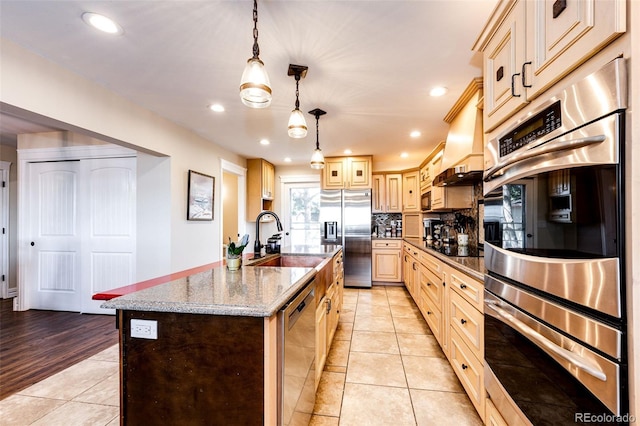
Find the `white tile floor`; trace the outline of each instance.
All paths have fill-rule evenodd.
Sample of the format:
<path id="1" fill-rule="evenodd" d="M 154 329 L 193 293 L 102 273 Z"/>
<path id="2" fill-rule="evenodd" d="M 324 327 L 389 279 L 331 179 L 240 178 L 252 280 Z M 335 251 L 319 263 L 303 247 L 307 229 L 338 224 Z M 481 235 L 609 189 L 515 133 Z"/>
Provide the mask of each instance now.
<path id="1" fill-rule="evenodd" d="M 403 287 L 379 286 L 369 290 L 345 289 L 344 304 L 339 325 L 320 384 L 311 425 L 397 425 L 482 425 L 481 421 L 413 301 Z M 42 425 L 52 426 L 103 425 L 119 425 L 118 350 L 117 345 L 100 353 L 1 401 L 0 406 L 0 425 L 7 426 Z"/>

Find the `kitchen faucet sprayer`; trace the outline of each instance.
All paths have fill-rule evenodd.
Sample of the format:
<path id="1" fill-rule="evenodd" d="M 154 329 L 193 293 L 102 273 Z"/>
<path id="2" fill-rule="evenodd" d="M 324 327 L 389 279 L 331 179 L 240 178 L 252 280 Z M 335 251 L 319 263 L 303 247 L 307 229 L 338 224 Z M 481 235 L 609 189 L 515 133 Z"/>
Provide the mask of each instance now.
<path id="1" fill-rule="evenodd" d="M 283 228 L 280 220 L 276 213 L 269 211 L 261 211 L 256 218 L 256 234 L 254 246 L 254 258 L 258 258 L 261 257 L 261 249 L 263 246 L 260 242 L 260 236 L 259 238 L 260 228 L 260 220 L 263 216 L 268 215 L 272 215 L 275 219 L 278 232 L 282 232 Z"/>

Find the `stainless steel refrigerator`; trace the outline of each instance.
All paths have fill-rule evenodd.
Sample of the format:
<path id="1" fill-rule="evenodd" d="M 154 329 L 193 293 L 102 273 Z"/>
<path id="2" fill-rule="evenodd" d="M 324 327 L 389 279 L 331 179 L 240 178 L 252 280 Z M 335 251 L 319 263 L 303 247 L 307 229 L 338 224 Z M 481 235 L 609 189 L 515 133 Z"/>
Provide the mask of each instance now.
<path id="1" fill-rule="evenodd" d="M 364 190 L 323 190 L 321 194 L 320 220 L 321 226 L 321 244 L 339 244 L 343 246 L 344 277 L 344 286 L 349 287 L 361 287 L 368 288 L 372 287 L 371 276 L 371 189 Z"/>

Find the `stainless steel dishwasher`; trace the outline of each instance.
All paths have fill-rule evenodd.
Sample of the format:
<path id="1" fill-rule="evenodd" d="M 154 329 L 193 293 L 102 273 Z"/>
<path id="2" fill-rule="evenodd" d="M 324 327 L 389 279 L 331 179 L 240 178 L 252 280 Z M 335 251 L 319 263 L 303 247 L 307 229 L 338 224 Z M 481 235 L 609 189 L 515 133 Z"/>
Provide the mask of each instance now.
<path id="1" fill-rule="evenodd" d="M 280 338 L 279 343 L 280 359 L 279 384 L 279 407 L 278 416 L 279 424 L 288 426 L 301 425 L 307 426 L 310 421 L 315 402 L 315 279 L 311 279 L 300 292 L 279 311 Z"/>

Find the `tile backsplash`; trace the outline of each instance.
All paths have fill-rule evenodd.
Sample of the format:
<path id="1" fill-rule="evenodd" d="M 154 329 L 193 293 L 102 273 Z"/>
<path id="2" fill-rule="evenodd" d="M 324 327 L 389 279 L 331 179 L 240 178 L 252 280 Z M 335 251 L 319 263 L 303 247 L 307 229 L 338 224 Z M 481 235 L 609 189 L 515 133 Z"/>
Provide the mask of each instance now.
<path id="1" fill-rule="evenodd" d="M 391 235 L 391 237 L 402 237 L 402 213 L 377 213 L 372 215 L 371 225 L 372 231 L 372 236 L 376 236 L 380 238 L 384 238 L 386 229 L 390 227 L 391 233 L 395 229 L 397 235 Z"/>

